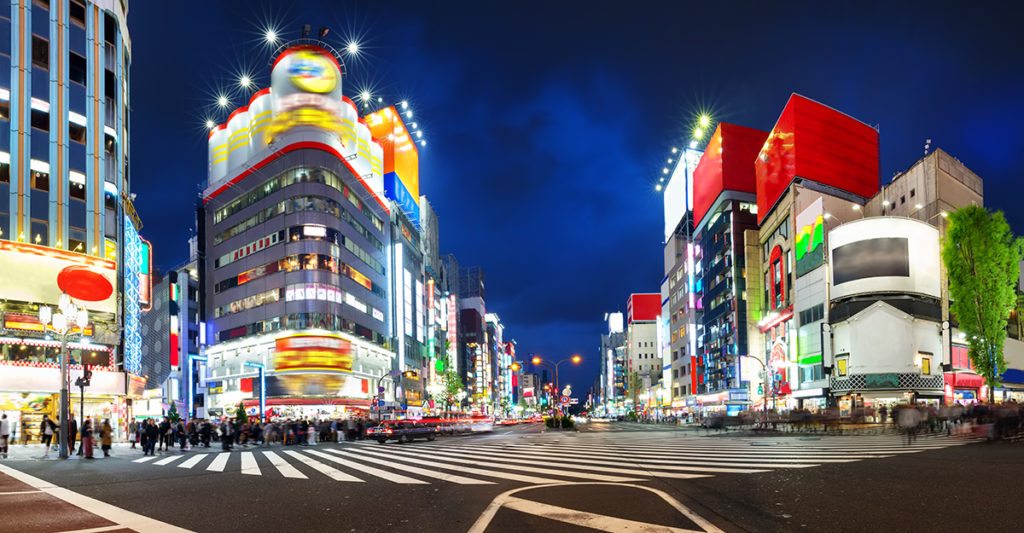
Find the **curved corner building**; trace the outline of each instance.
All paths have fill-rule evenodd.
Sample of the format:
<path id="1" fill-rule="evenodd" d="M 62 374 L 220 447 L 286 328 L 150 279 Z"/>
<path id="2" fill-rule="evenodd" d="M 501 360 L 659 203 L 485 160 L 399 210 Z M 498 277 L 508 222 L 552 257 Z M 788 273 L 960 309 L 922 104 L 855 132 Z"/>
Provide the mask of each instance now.
<path id="1" fill-rule="evenodd" d="M 243 403 L 254 412 L 262 396 L 272 416 L 337 416 L 369 408 L 380 377 L 390 371 L 395 358 L 388 321 L 390 210 L 385 199 L 382 168 L 383 150 L 359 115 L 353 102 L 342 95 L 341 69 L 335 56 L 315 44 L 301 44 L 285 49 L 273 63 L 270 87 L 256 92 L 245 106 L 234 111 L 225 123 L 211 130 L 209 140 L 209 174 L 200 221 L 205 319 L 211 324 L 207 336 L 207 413 L 216 417 Z"/>
<path id="2" fill-rule="evenodd" d="M 0 198 L 0 394 L 0 409 L 12 419 L 18 439 L 35 439 L 43 413 L 54 416 L 59 409 L 60 371 L 60 344 L 49 327 L 38 319 L 40 306 L 55 307 L 63 290 L 89 311 L 89 327 L 72 333 L 70 380 L 82 374 L 82 362 L 93 366 L 92 384 L 85 389 L 84 416 L 110 418 L 115 427 L 124 428 L 131 409 L 126 397 L 126 378 L 124 371 L 140 374 L 139 297 L 140 240 L 130 199 L 128 128 L 130 43 L 126 23 L 127 2 L 111 0 L 13 0 L 0 8 Z M 93 279 L 82 292 L 62 281 L 75 271 Z M 73 389 L 72 409 L 79 413 L 79 390 Z"/>

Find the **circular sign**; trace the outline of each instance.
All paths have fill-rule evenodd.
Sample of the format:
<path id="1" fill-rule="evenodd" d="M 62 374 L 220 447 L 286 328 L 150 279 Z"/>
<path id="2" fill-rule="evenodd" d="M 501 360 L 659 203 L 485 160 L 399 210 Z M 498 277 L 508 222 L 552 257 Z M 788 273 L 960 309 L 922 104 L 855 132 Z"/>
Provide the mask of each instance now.
<path id="1" fill-rule="evenodd" d="M 570 400 L 571 399 L 567 396 L 561 396 L 560 399 L 560 403 L 563 404 L 569 404 Z"/>
<path id="2" fill-rule="evenodd" d="M 292 55 L 288 70 L 288 74 L 292 82 L 300 89 L 304 91 L 318 93 L 326 93 L 332 91 L 337 85 L 337 75 L 331 61 L 321 54 L 304 50 L 296 52 Z"/>
<path id="3" fill-rule="evenodd" d="M 104 276 L 82 265 L 73 265 L 63 269 L 57 276 L 57 286 L 65 293 L 75 299 L 94 302 L 106 300 L 113 292 L 113 286 Z"/>

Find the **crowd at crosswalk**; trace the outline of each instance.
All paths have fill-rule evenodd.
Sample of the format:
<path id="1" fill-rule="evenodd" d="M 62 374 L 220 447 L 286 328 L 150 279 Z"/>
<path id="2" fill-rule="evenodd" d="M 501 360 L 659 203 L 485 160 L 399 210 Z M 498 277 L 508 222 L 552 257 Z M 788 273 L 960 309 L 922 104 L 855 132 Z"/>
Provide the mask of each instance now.
<path id="1" fill-rule="evenodd" d="M 882 435 L 874 437 L 823 437 L 815 440 L 785 439 L 716 438 L 635 432 L 631 433 L 552 436 L 532 439 L 488 439 L 456 438 L 430 443 L 380 445 L 370 441 L 290 447 L 256 447 L 234 452 L 191 451 L 131 459 L 142 466 L 173 468 L 204 473 L 234 473 L 246 476 L 275 476 L 303 481 L 320 476 L 335 481 L 356 483 L 377 480 L 410 485 L 445 482 L 463 485 L 491 484 L 504 481 L 539 484 L 580 481 L 635 482 L 656 478 L 692 479 L 718 475 L 753 474 L 782 469 L 796 469 L 890 457 L 963 444 L 969 440 L 938 435 L 925 438 L 913 446 L 903 445 L 897 436 Z"/>

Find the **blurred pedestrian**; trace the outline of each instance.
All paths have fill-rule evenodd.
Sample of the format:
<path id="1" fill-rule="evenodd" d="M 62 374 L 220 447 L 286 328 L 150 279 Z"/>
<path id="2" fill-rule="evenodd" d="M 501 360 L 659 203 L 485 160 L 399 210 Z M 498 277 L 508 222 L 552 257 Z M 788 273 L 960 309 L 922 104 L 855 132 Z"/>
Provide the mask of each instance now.
<path id="1" fill-rule="evenodd" d="M 56 424 L 48 417 L 50 416 L 44 414 L 40 427 L 41 439 L 45 449 L 44 456 L 48 456 L 56 429 Z"/>
<path id="2" fill-rule="evenodd" d="M 93 454 L 93 435 L 92 420 L 86 420 L 82 427 L 81 434 L 82 432 L 81 445 L 85 459 L 94 459 Z"/>
<path id="3" fill-rule="evenodd" d="M 897 415 L 897 422 L 901 430 L 905 432 L 907 436 L 907 444 L 909 445 L 916 440 L 917 431 L 922 419 L 922 414 L 915 406 L 906 406 L 899 409 Z"/>
<path id="4" fill-rule="evenodd" d="M 8 442 L 10 438 L 10 422 L 7 418 L 7 414 L 0 415 L 0 456 L 6 460 L 8 453 Z"/>
<path id="5" fill-rule="evenodd" d="M 137 423 L 135 418 L 132 418 L 129 424 L 128 431 L 128 435 L 131 442 L 131 447 L 132 449 L 136 448 L 136 444 L 139 439 L 139 424 Z"/>
<path id="6" fill-rule="evenodd" d="M 144 455 L 155 455 L 155 449 L 159 436 L 159 428 L 152 419 L 146 420 L 145 435 Z"/>
<path id="7" fill-rule="evenodd" d="M 101 435 L 100 440 L 102 449 L 105 457 L 109 457 L 112 444 L 112 437 L 113 429 L 108 419 L 104 419 L 101 429 Z"/>

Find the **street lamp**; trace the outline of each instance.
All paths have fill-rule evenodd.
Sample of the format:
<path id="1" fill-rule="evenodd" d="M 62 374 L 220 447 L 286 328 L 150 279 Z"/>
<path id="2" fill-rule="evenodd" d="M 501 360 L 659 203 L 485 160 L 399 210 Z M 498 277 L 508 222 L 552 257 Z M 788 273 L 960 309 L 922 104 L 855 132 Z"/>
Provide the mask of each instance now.
<path id="1" fill-rule="evenodd" d="M 745 356 L 757 362 L 762 365 L 764 394 L 762 396 L 764 419 L 764 428 L 767 429 L 768 425 L 767 401 L 768 389 L 769 385 L 768 378 L 770 367 L 766 362 L 753 355 Z M 774 391 L 774 387 L 772 387 L 772 394 L 773 404 L 775 398 Z"/>
<path id="2" fill-rule="evenodd" d="M 82 332 L 88 324 L 88 311 L 84 308 L 79 308 L 68 294 L 62 292 L 58 301 L 58 308 L 56 313 L 48 306 L 42 306 L 39 311 L 39 318 L 44 327 L 51 325 L 61 343 L 60 369 L 61 373 L 59 436 L 59 458 L 68 458 L 68 434 L 69 400 L 68 365 L 69 361 L 68 342 L 73 330 L 77 325 Z"/>
<path id="3" fill-rule="evenodd" d="M 550 370 L 552 370 L 555 377 L 555 394 L 559 394 L 561 393 L 558 368 L 561 364 L 570 361 L 575 364 L 578 364 L 581 360 L 581 356 L 577 355 L 572 356 L 561 360 L 553 364 L 543 361 L 539 356 L 534 356 L 531 361 L 532 364 L 544 366 Z"/>

